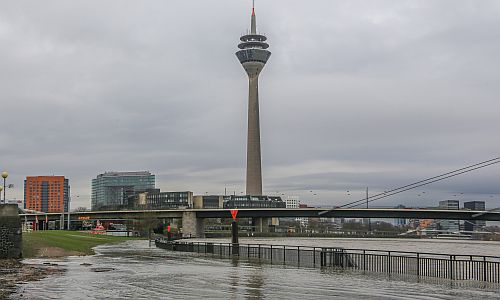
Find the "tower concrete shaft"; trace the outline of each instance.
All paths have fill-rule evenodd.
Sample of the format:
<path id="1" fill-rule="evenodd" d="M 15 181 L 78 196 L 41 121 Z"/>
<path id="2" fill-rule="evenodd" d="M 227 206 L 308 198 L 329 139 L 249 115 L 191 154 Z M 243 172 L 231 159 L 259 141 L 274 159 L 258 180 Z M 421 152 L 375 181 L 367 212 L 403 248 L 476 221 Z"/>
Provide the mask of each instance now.
<path id="1" fill-rule="evenodd" d="M 252 69 L 262 69 L 263 65 L 259 68 L 257 63 L 253 63 L 256 66 L 250 66 L 250 64 L 246 64 L 245 68 L 247 71 L 249 78 L 249 89 L 248 112 L 248 124 L 247 147 L 247 162 L 246 185 L 246 193 L 249 195 L 262 195 L 262 183 L 261 160 L 260 128 L 258 89 L 258 83 L 259 75 L 257 70 L 255 73 L 249 72 Z"/>
<path id="2" fill-rule="evenodd" d="M 241 50 L 236 53 L 236 55 L 248 75 L 249 81 L 248 119 L 247 154 L 246 195 L 262 195 L 261 149 L 260 138 L 259 103 L 258 90 L 258 85 L 259 75 L 265 65 L 271 54 L 267 49 L 270 46 L 265 42 L 267 38 L 263 35 L 257 34 L 256 23 L 256 17 L 254 8 L 252 8 L 251 25 L 251 29 L 249 34 L 245 35 L 240 38 L 241 42 L 238 46 Z"/>

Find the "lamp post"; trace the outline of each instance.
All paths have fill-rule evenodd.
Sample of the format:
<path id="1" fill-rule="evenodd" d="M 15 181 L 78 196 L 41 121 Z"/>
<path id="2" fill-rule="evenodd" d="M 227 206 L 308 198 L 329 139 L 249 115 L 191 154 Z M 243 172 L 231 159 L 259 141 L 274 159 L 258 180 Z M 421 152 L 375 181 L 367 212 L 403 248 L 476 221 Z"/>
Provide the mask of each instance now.
<path id="1" fill-rule="evenodd" d="M 0 185 L 0 198 L 1 198 L 1 192 L 3 189 L 2 185 L 1 187 Z M 1 200 L 1 199 L 0 200 L 0 204 L 3 204 Z"/>
<path id="2" fill-rule="evenodd" d="M 8 172 L 5 171 L 1 173 L 1 175 L 3 179 L 3 194 L 4 198 L 3 202 L 5 205 L 6 201 L 6 179 L 8 176 Z"/>

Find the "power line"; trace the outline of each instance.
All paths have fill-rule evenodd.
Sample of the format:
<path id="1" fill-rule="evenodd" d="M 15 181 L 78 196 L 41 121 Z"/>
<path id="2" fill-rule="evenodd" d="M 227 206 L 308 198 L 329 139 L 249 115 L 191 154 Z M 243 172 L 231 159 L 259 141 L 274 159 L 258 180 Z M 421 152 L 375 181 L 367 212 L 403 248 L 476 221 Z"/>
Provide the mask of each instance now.
<path id="1" fill-rule="evenodd" d="M 350 208 L 358 206 L 367 202 L 371 202 L 375 201 L 397 194 L 436 182 L 453 177 L 486 167 L 495 164 L 500 163 L 500 157 L 488 160 L 465 167 L 433 177 L 410 184 L 381 193 L 368 197 L 369 200 L 366 198 L 355 201 L 339 206 L 339 208 L 347 207 Z"/>

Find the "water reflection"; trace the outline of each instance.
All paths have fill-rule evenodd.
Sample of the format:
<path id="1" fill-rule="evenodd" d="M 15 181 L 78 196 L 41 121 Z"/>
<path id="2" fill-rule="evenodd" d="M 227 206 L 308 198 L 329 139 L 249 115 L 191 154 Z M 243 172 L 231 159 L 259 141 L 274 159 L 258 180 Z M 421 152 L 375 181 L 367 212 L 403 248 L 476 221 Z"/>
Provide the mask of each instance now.
<path id="1" fill-rule="evenodd" d="M 231 266 L 229 279 L 231 288 L 230 291 L 232 295 L 236 295 L 238 290 L 240 278 L 239 260 L 237 257 L 233 256 L 230 261 L 231 261 Z"/>
<path id="2" fill-rule="evenodd" d="M 261 267 L 259 266 L 254 266 L 254 267 L 251 272 L 246 285 L 248 287 L 247 291 L 248 291 L 246 299 L 261 299 L 263 296 L 262 289 L 264 285 L 264 275 Z"/>

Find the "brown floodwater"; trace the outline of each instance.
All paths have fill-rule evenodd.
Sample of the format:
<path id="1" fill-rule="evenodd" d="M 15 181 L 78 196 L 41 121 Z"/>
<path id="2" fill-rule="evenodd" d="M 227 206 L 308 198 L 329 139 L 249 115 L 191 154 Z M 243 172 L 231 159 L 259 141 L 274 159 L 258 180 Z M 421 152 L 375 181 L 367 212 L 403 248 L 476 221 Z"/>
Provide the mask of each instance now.
<path id="1" fill-rule="evenodd" d="M 94 256 L 70 257 L 58 260 L 27 260 L 26 263 L 54 262 L 65 268 L 66 272 L 37 281 L 20 285 L 18 292 L 11 299 L 212 299 L 500 299 L 500 286 L 480 284 L 466 286 L 448 281 L 417 280 L 377 274 L 364 274 L 352 271 L 300 268 L 289 266 L 264 264 L 240 260 L 212 258 L 190 253 L 171 252 L 149 246 L 147 241 L 128 241 L 120 244 L 98 246 Z M 499 255 L 500 243 L 438 240 L 332 239 L 241 239 L 241 243 L 247 242 L 272 244 L 356 248 L 465 254 Z"/>

